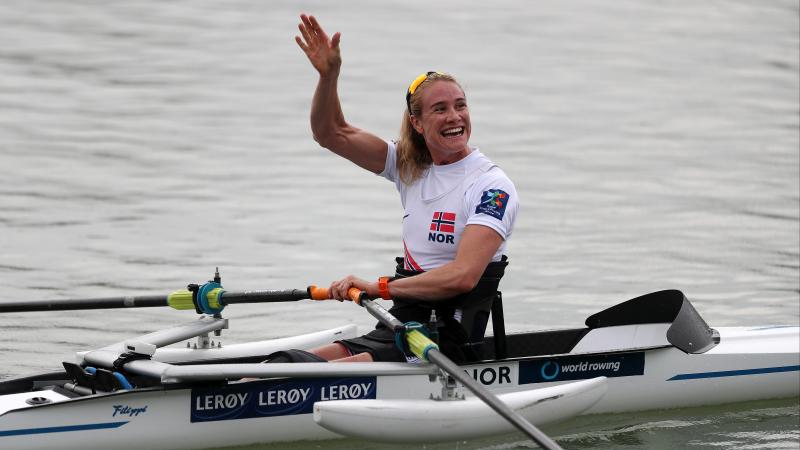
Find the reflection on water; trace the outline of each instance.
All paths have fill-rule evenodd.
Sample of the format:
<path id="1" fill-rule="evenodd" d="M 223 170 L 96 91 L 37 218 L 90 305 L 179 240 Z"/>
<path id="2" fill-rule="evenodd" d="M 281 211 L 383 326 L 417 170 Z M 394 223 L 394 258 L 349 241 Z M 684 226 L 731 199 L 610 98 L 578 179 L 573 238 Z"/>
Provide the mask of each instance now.
<path id="1" fill-rule="evenodd" d="M 554 438 L 563 448 L 572 450 L 591 449 L 614 449 L 637 450 L 666 449 L 688 449 L 709 450 L 738 448 L 761 449 L 796 449 L 800 440 L 798 425 L 800 418 L 800 404 L 796 400 L 788 399 L 744 403 L 717 407 L 679 409 L 639 413 L 634 416 L 627 414 L 611 414 L 584 416 L 556 425 L 542 427 L 543 431 Z M 414 445 L 404 444 L 379 444 L 348 439 L 236 447 L 241 450 L 309 449 L 342 450 L 358 447 L 369 450 L 411 448 L 430 450 L 458 449 L 463 450 L 510 450 L 539 448 L 519 433 L 513 432 L 506 435 L 483 439 L 435 444 Z"/>

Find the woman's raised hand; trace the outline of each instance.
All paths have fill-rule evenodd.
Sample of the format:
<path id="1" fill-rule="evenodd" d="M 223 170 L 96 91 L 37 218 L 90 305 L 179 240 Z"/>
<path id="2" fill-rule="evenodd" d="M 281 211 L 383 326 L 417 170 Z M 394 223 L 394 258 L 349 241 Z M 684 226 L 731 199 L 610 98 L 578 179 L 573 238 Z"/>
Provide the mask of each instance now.
<path id="1" fill-rule="evenodd" d="M 295 40 L 304 52 L 315 69 L 319 72 L 320 76 L 326 76 L 338 71 L 341 66 L 341 58 L 339 45 L 340 39 L 340 33 L 336 32 L 330 39 L 314 16 L 308 16 L 301 13 L 301 22 L 298 26 L 303 38 L 295 35 Z"/>

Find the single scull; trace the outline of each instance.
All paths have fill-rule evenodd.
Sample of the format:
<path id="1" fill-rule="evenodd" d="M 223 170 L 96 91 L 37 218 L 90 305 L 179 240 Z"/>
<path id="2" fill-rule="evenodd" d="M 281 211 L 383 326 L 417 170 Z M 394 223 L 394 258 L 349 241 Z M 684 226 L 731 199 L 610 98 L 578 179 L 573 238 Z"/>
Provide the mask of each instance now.
<path id="1" fill-rule="evenodd" d="M 280 339 L 223 346 L 214 345 L 211 335 L 229 327 L 219 313 L 226 304 L 254 301 L 292 301 L 314 297 L 312 290 L 227 293 L 217 283 L 196 287 L 193 294 L 94 300 L 92 307 L 170 306 L 204 312 L 198 320 L 93 350 L 80 352 L 59 371 L 0 382 L 0 449 L 139 449 L 143 448 L 194 449 L 348 436 L 388 442 L 430 442 L 463 439 L 512 431 L 513 427 L 433 364 L 378 363 L 261 363 L 271 352 L 293 348 L 305 349 L 357 335 L 354 325 Z M 475 349 L 478 358 L 459 367 L 471 378 L 499 398 L 506 407 L 536 426 L 580 415 L 695 406 L 797 396 L 800 392 L 800 328 L 793 326 L 737 327 L 710 328 L 680 291 L 670 290 L 643 295 L 590 316 L 584 327 L 510 334 L 503 332 L 501 309 L 493 309 L 494 336 Z M 0 312 L 69 309 L 78 302 L 0 302 Z M 169 345 L 196 338 L 194 346 L 179 348 Z"/>

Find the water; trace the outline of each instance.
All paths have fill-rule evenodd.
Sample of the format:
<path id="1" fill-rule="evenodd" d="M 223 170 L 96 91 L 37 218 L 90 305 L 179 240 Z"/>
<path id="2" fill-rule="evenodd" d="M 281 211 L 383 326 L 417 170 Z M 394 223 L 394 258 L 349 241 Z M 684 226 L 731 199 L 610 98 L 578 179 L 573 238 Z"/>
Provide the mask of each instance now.
<path id="1" fill-rule="evenodd" d="M 399 244 L 401 209 L 393 186 L 319 149 L 309 135 L 308 112 L 316 76 L 293 41 L 299 11 L 313 12 L 330 31 L 342 31 L 344 65 L 340 88 L 346 116 L 354 124 L 389 139 L 397 135 L 406 85 L 420 72 L 433 69 L 455 73 L 467 90 L 473 122 L 473 142 L 512 176 L 524 206 L 508 249 L 512 263 L 502 285 L 509 331 L 579 325 L 587 315 L 619 301 L 662 288 L 682 288 L 711 325 L 800 324 L 800 82 L 798 1 L 793 1 L 541 2 L 391 2 L 127 1 L 6 0 L 0 16 L 0 218 L 0 277 L 4 301 L 165 293 L 208 278 L 218 265 L 228 290 L 300 288 L 353 273 L 369 279 L 390 272 Z M 568 448 L 798 448 L 798 402 L 791 402 L 578 420 L 553 431 Z M 185 312 L 145 310 L 15 314 L 0 315 L 0 379 L 51 369 L 75 352 L 190 319 Z M 225 311 L 233 323 L 225 342 L 277 337 L 350 323 L 368 329 L 374 321 L 351 304 L 242 305 Z M 528 448 L 518 435 L 431 448 Z M 298 448 L 344 448 L 349 445 L 395 448 L 352 441 L 301 443 Z"/>

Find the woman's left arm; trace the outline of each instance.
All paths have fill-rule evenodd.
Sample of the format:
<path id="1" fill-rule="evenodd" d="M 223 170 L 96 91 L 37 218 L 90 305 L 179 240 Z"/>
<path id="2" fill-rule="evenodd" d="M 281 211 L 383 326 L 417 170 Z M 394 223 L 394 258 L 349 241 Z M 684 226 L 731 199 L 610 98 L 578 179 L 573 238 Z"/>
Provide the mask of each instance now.
<path id="1" fill-rule="evenodd" d="M 416 276 L 395 280 L 388 285 L 392 297 L 401 298 L 410 298 L 429 301 L 444 300 L 470 291 L 476 286 L 487 266 L 504 240 L 498 232 L 487 226 L 475 224 L 466 226 L 462 234 L 454 261 Z M 347 290 L 351 287 L 356 287 L 366 292 L 372 298 L 380 297 L 377 281 L 370 282 L 351 275 L 330 285 L 330 292 L 335 299 L 347 299 Z"/>

